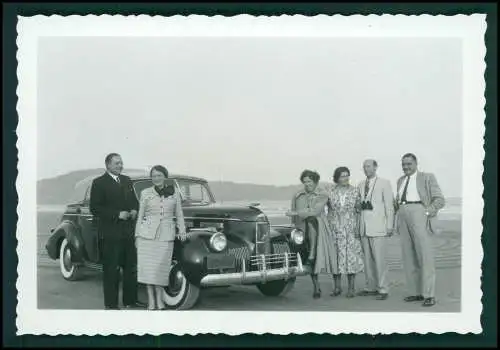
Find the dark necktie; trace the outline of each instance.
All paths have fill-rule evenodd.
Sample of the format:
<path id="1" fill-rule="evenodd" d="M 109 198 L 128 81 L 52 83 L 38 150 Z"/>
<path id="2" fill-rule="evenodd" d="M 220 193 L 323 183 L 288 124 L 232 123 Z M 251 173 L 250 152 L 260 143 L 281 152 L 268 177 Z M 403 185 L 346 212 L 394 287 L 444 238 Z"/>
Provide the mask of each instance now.
<path id="1" fill-rule="evenodd" d="M 365 200 L 367 196 L 369 191 L 369 179 L 366 179 L 365 183 L 364 194 Z"/>
<path id="2" fill-rule="evenodd" d="M 406 202 L 407 192 L 409 181 L 410 181 L 410 177 L 408 175 L 406 178 L 406 181 L 401 198 L 401 202 Z"/>
<path id="3" fill-rule="evenodd" d="M 116 181 L 119 185 L 120 183 L 120 181 L 119 177 L 116 177 Z"/>

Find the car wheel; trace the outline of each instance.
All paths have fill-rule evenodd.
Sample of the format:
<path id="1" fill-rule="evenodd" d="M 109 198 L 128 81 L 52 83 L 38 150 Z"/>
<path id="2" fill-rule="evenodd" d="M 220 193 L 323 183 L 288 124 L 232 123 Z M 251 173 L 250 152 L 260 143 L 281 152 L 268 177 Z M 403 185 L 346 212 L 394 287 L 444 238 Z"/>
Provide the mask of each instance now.
<path id="1" fill-rule="evenodd" d="M 60 268 L 62 275 L 66 280 L 73 281 L 80 279 L 80 266 L 72 262 L 71 248 L 67 239 L 68 238 L 64 238 L 60 246 L 60 252 L 59 256 Z"/>
<path id="2" fill-rule="evenodd" d="M 184 310 L 191 309 L 199 299 L 200 291 L 199 287 L 192 284 L 187 280 L 179 265 L 173 260 L 169 280 L 169 285 L 164 288 L 164 301 L 168 309 Z"/>
<path id="3" fill-rule="evenodd" d="M 296 279 L 297 278 L 292 278 L 288 280 L 280 280 L 272 281 L 265 283 L 257 285 L 257 287 L 263 295 L 273 297 L 286 295 L 289 291 L 293 289 Z"/>

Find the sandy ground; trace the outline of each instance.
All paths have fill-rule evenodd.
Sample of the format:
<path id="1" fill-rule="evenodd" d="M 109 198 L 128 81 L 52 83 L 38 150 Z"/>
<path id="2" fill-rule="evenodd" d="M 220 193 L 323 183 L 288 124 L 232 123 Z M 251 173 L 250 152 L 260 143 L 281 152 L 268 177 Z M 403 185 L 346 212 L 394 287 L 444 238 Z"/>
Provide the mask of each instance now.
<path id="1" fill-rule="evenodd" d="M 334 297 L 329 296 L 332 286 L 330 277 L 325 275 L 320 277 L 323 292 L 322 299 L 312 299 L 312 286 L 309 277 L 305 276 L 297 279 L 294 289 L 284 297 L 271 298 L 263 296 L 254 286 L 236 286 L 202 291 L 201 297 L 196 309 L 201 310 L 241 310 L 280 311 L 347 311 L 402 312 L 406 311 L 417 312 L 459 312 L 461 300 L 461 236 L 460 221 L 441 221 L 440 225 L 444 232 L 434 238 L 436 252 L 437 282 L 436 294 L 437 304 L 431 308 L 423 308 L 420 303 L 407 303 L 402 300 L 406 295 L 404 273 L 402 269 L 400 244 L 398 236 L 388 239 L 389 253 L 387 258 L 390 268 L 389 278 L 391 282 L 390 298 L 384 301 L 378 301 L 371 297 L 357 297 L 349 300 L 345 295 Z M 38 213 L 38 280 L 37 284 L 38 307 L 42 309 L 102 309 L 103 301 L 101 273 L 88 270 L 81 281 L 71 282 L 65 281 L 60 274 L 57 260 L 53 261 L 47 257 L 44 246 L 48 238 L 49 229 L 57 224 L 59 217 L 57 213 Z M 364 274 L 357 276 L 357 288 L 361 289 L 364 284 Z M 145 301 L 145 291 L 140 288 L 140 299 Z"/>

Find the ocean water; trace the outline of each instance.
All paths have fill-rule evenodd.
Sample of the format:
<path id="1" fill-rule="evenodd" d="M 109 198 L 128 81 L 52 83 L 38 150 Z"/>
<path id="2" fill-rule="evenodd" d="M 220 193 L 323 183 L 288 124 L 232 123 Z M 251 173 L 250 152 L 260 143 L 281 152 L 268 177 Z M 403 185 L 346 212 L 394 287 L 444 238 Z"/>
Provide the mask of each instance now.
<path id="1" fill-rule="evenodd" d="M 270 218 L 274 218 L 283 217 L 285 213 L 290 207 L 290 201 L 284 200 L 276 201 L 264 200 L 258 201 L 220 201 L 219 203 L 226 205 L 232 205 L 245 206 L 254 203 L 260 203 L 259 208 L 263 210 Z M 438 214 L 438 218 L 444 220 L 461 220 L 462 212 L 462 202 L 461 198 L 448 198 L 445 206 Z M 38 205 L 38 211 L 60 213 L 64 210 L 64 205 Z"/>

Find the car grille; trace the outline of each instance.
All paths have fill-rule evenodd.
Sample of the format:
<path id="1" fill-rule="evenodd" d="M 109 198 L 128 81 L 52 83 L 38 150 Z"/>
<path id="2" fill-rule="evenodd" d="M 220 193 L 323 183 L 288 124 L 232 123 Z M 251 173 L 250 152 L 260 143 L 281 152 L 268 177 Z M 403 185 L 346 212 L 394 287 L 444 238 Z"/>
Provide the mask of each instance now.
<path id="1" fill-rule="evenodd" d="M 227 254 L 233 256 L 236 260 L 236 271 L 239 271 L 238 272 L 242 270 L 242 262 L 243 260 L 247 261 L 250 258 L 251 254 L 250 249 L 247 247 L 239 247 L 237 248 L 232 248 L 228 249 Z"/>
<path id="2" fill-rule="evenodd" d="M 273 250 L 276 255 L 276 253 L 280 254 L 278 253 L 284 254 L 282 253 L 287 253 L 290 251 L 288 245 L 285 243 L 273 243 Z"/>
<path id="3" fill-rule="evenodd" d="M 241 272 L 243 268 L 243 261 L 245 261 L 245 269 L 249 271 L 257 271 L 267 269 L 282 268 L 288 259 L 288 266 L 297 266 L 297 256 L 295 253 L 291 253 L 287 243 L 273 243 L 273 254 L 253 255 L 249 248 L 245 247 L 231 248 L 225 253 L 236 258 L 236 271 Z"/>
<path id="4" fill-rule="evenodd" d="M 250 249 L 246 247 L 240 247 L 236 248 L 232 248 L 228 249 L 227 254 L 233 256 L 238 260 L 247 259 L 250 257 Z"/>

